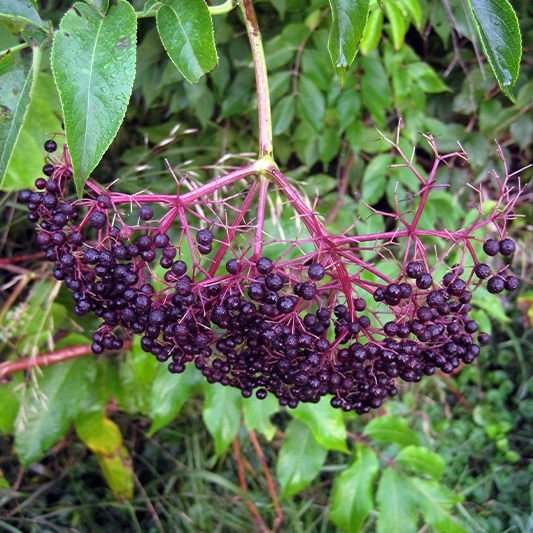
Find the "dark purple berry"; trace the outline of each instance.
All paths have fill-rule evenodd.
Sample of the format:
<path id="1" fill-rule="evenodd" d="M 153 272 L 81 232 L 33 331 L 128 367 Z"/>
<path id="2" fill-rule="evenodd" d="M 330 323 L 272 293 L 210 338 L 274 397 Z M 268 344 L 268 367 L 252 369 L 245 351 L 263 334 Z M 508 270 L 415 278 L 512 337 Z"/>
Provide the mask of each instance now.
<path id="1" fill-rule="evenodd" d="M 226 269 L 229 274 L 234 275 L 237 273 L 238 269 L 238 263 L 236 259 L 231 259 L 227 261 L 226 265 Z"/>
<path id="2" fill-rule="evenodd" d="M 202 229 L 197 232 L 196 236 L 196 240 L 199 245 L 205 247 L 207 247 L 211 245 L 214 239 L 213 233 L 209 230 L 207 229 Z"/>
<path id="3" fill-rule="evenodd" d="M 265 286 L 266 286 L 268 290 L 274 291 L 278 291 L 283 287 L 284 283 L 283 279 L 279 274 L 275 273 L 271 273 L 266 276 L 265 281 Z"/>
<path id="4" fill-rule="evenodd" d="M 54 170 L 54 165 L 50 164 L 45 164 L 42 170 L 45 175 L 49 177 L 53 174 Z"/>
<path id="5" fill-rule="evenodd" d="M 163 233 L 158 233 L 160 234 L 155 235 L 153 239 L 154 245 L 157 248 L 161 248 L 159 249 L 165 248 L 168 244 L 170 240 L 168 236 L 169 235 L 167 235 Z M 175 249 L 174 252 L 175 254 Z"/>
<path id="6" fill-rule="evenodd" d="M 412 261 L 406 265 L 406 274 L 409 278 L 414 279 L 416 279 L 420 277 L 425 272 L 425 268 L 422 262 L 420 261 Z"/>
<path id="7" fill-rule="evenodd" d="M 154 215 L 154 212 L 151 206 L 142 206 L 139 211 L 139 218 L 144 221 L 148 221 L 152 219 Z"/>
<path id="8" fill-rule="evenodd" d="M 418 288 L 423 289 L 427 289 L 431 287 L 433 282 L 432 276 L 427 273 L 425 273 L 416 279 L 416 284 Z"/>
<path id="9" fill-rule="evenodd" d="M 107 222 L 107 216 L 103 213 L 98 211 L 94 211 L 90 216 L 89 221 L 90 225 L 95 229 L 99 230 L 103 228 L 106 224 Z"/>
<path id="10" fill-rule="evenodd" d="M 309 267 L 308 271 L 308 275 L 310 279 L 315 281 L 319 281 L 323 279 L 325 275 L 325 271 L 324 267 L 320 264 L 318 263 L 314 263 Z"/>
<path id="11" fill-rule="evenodd" d="M 257 260 L 256 265 L 257 271 L 262 274 L 266 275 L 273 271 L 274 265 L 273 261 L 270 258 L 266 257 L 262 257 Z"/>
<path id="12" fill-rule="evenodd" d="M 44 143 L 44 147 L 47 152 L 52 153 L 56 151 L 57 149 L 57 143 L 53 140 L 48 140 Z"/>
<path id="13" fill-rule="evenodd" d="M 505 289 L 508 291 L 512 291 L 516 290 L 519 286 L 520 282 L 516 277 L 512 276 L 507 276 L 505 279 Z"/>
<path id="14" fill-rule="evenodd" d="M 488 239 L 483 245 L 483 249 L 486 254 L 490 256 L 495 256 L 499 253 L 500 249 L 500 245 L 499 244 L 496 240 L 492 239 Z"/>
<path id="15" fill-rule="evenodd" d="M 490 277 L 492 273 L 491 269 L 487 264 L 483 263 L 479 263 L 475 265 L 474 270 L 475 275 L 480 279 L 486 279 Z"/>
<path id="16" fill-rule="evenodd" d="M 47 181 L 43 178 L 37 178 L 35 182 L 35 187 L 40 190 L 44 190 L 46 186 Z"/>
<path id="17" fill-rule="evenodd" d="M 515 252 L 516 248 L 514 241 L 508 238 L 505 238 L 499 242 L 499 251 L 501 255 L 506 256 L 510 256 Z"/>
<path id="18" fill-rule="evenodd" d="M 494 294 L 498 294 L 502 292 L 505 288 L 505 283 L 504 279 L 500 276 L 493 276 L 488 280 L 487 285 L 487 289 L 489 293 Z"/>

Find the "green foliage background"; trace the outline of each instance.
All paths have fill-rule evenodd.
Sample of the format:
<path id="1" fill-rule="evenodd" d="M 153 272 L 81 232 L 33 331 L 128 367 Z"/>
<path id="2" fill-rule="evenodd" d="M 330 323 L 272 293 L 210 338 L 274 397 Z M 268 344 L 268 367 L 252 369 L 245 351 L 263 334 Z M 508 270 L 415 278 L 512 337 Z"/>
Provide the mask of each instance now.
<path id="1" fill-rule="evenodd" d="M 281 531 L 310 532 L 351 531 L 418 531 L 527 532 L 532 528 L 533 380 L 531 337 L 527 313 L 530 300 L 532 216 L 527 189 L 510 232 L 520 245 L 513 269 L 524 281 L 519 297 L 499 299 L 478 291 L 476 320 L 495 337 L 478 361 L 450 380 L 438 376 L 401 390 L 400 398 L 388 403 L 381 416 L 358 417 L 330 409 L 327 403 L 281 411 L 274 401 L 243 400 L 238 392 L 205 384 L 194 368 L 176 377 L 134 345 L 130 352 L 98 358 L 88 356 L 45 368 L 0 386 L 0 469 L 0 527 L 8 531 L 257 531 L 245 501 L 252 500 L 268 528 L 275 522 L 275 511 L 249 431 L 256 431 L 275 481 L 284 521 Z M 377 140 L 376 127 L 392 137 L 401 118 L 401 147 L 419 146 L 417 163 L 422 166 L 432 159 L 418 132 L 432 132 L 442 152 L 457 150 L 458 141 L 468 154 L 471 164 L 443 169 L 438 179 L 449 188 L 428 202 L 425 223 L 458 228 L 465 217 L 474 216 L 468 184 L 486 183 L 490 202 L 489 170 L 503 171 L 494 140 L 501 145 L 511 173 L 532 161 L 532 48 L 525 47 L 512 102 L 503 95 L 477 41 L 464 4 L 453 1 L 383 1 L 383 11 L 372 1 L 369 23 L 359 53 L 345 74 L 343 90 L 327 49 L 332 17 L 326 1 L 275 0 L 255 3 L 265 47 L 273 111 L 275 159 L 312 199 L 318 196 L 317 210 L 326 214 L 336 205 L 343 168 L 350 166 L 341 208 L 327 228 L 339 233 L 360 217 L 355 231 L 365 233 L 384 229 L 387 220 L 369 216 L 368 205 L 387 211 L 414 190 L 407 174 L 388 166 L 397 162 Z M 185 80 L 165 51 L 152 18 L 138 19 L 138 46 L 133 94 L 117 136 L 100 141 L 111 145 L 92 175 L 105 185 L 119 178 L 123 190 L 167 193 L 175 188 L 165 163 L 205 181 L 236 158 L 257 151 L 257 123 L 250 49 L 238 10 L 212 18 L 219 66 L 195 85 Z M 96 322 L 90 318 L 72 322 L 70 298 L 40 262 L 34 260 L 19 270 L 1 269 L 0 351 L 3 359 L 88 343 Z M 16 190 L 32 186 L 43 165 L 42 143 L 61 128 L 61 105 L 50 71 L 50 49 L 43 54 L 34 96 L 3 186 L 0 244 L 3 264 L 18 254 L 36 252 L 35 235 L 16 201 Z M 527 2 L 514 3 L 524 43 L 533 43 L 533 13 Z M 58 26 L 71 1 L 40 2 L 40 17 Z M 231 446 L 236 435 L 246 464 L 247 494 L 243 494 Z M 289 217 L 266 221 L 271 233 L 294 231 Z M 0 40 L 11 47 L 21 42 L 9 24 L 1 23 Z M 530 168 L 521 173 L 522 183 L 530 181 Z M 143 2 L 131 1 L 134 10 L 143 11 Z"/>

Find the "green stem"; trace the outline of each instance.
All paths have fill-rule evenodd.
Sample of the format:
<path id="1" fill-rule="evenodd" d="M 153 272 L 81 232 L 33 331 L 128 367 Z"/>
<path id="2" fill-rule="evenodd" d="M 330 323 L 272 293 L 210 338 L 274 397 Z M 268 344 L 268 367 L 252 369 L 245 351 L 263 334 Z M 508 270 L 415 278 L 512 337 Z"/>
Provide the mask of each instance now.
<path id="1" fill-rule="evenodd" d="M 9 48 L 2 51 L 0 51 L 0 56 L 2 56 L 8 53 L 9 52 L 13 53 L 24 49 L 29 47 L 31 45 L 30 44 L 25 42 L 15 46 Z"/>
<path id="2" fill-rule="evenodd" d="M 218 6 L 211 6 L 209 7 L 209 11 L 211 15 L 219 15 L 227 13 L 231 11 L 236 7 L 238 3 L 237 0 L 226 0 L 224 3 Z"/>
<path id="3" fill-rule="evenodd" d="M 272 157 L 273 153 L 272 128 L 269 90 L 265 57 L 260 33 L 253 5 L 252 0 L 241 0 L 240 7 L 244 18 L 252 52 L 256 81 L 258 110 L 259 132 L 259 154 L 260 158 L 267 156 Z"/>
<path id="4" fill-rule="evenodd" d="M 212 15 L 219 15 L 223 14 L 228 13 L 234 9 L 238 4 L 237 0 L 226 0 L 223 4 L 216 6 L 208 6 L 209 12 Z M 148 12 L 138 11 L 135 12 L 137 19 L 148 18 L 155 17 L 159 8 L 163 4 L 154 4 Z"/>

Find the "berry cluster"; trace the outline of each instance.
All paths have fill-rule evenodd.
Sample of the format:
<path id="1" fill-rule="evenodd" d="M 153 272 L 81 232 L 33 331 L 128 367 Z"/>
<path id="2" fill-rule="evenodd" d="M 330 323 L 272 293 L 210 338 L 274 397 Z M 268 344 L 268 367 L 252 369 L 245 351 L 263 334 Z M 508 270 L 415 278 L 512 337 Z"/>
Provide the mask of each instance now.
<path id="1" fill-rule="evenodd" d="M 169 372 L 181 373 L 192 361 L 209 382 L 240 388 L 244 397 L 274 394 L 282 405 L 296 407 L 299 402 L 315 402 L 330 394 L 332 406 L 361 414 L 380 406 L 387 396 L 396 396 L 398 379 L 414 383 L 438 370 L 450 374 L 463 363 L 472 363 L 489 339 L 488 334 L 478 332 L 478 324 L 470 316 L 472 291 L 485 281 L 489 293 L 516 290 L 519 280 L 476 259 L 473 265 L 457 264 L 436 280 L 424 257 L 414 253 L 402 263 L 402 269 L 396 279 L 381 278 L 383 282 L 363 281 L 361 273 L 373 267 L 359 262 L 360 272 L 349 275 L 340 262 L 341 255 L 332 248 L 292 260 L 275 260 L 243 250 L 227 260 L 228 242 L 214 239 L 219 228 L 193 227 L 181 216 L 183 228 L 181 241 L 175 246 L 168 235 L 169 221 L 155 220 L 152 206 L 137 200 L 139 225 L 121 223 L 118 208 L 125 196 L 104 191 L 92 183 L 88 197 L 71 203 L 67 191 L 72 172 L 66 147 L 60 157 L 48 160 L 42 171 L 48 177 L 35 180 L 36 191 L 21 190 L 18 200 L 29 208 L 28 220 L 39 225 L 37 241 L 54 266 L 53 277 L 64 282 L 75 300 L 74 313 L 80 316 L 93 312 L 101 319 L 101 327 L 94 333 L 92 349 L 95 354 L 122 347 L 122 335 L 140 334 L 142 349 L 163 362 L 169 361 Z M 516 249 L 512 239 L 486 240 L 482 246 L 486 256 L 511 256 Z M 216 246 L 222 251 L 207 271 L 196 258 L 208 257 Z M 58 148 L 52 139 L 44 147 L 51 154 Z M 187 243 L 189 261 L 184 261 Z"/>

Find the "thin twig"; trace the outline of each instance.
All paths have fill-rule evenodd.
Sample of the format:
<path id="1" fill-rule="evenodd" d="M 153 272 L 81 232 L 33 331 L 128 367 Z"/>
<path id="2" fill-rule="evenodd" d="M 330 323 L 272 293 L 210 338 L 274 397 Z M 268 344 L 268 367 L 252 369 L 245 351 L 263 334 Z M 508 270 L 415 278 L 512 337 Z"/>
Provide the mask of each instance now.
<path id="1" fill-rule="evenodd" d="M 252 444 L 261 462 L 269 493 L 272 499 L 276 515 L 272 531 L 274 533 L 280 531 L 283 523 L 283 515 L 279 503 L 273 481 L 268 468 L 266 456 L 264 454 L 256 436 L 255 430 L 251 429 L 249 433 Z"/>
<path id="2" fill-rule="evenodd" d="M 24 371 L 33 368 L 38 368 L 62 362 L 71 359 L 88 355 L 93 355 L 91 349 L 91 345 L 79 345 L 49 352 L 33 357 L 24 357 L 11 361 L 7 361 L 0 364 L 0 381 L 3 377 L 18 371 Z M 125 340 L 123 347 L 119 350 L 110 351 L 109 353 L 125 350 L 131 350 L 132 344 L 132 340 Z"/>
<path id="3" fill-rule="evenodd" d="M 234 458 L 237 464 L 238 470 L 239 485 L 245 497 L 245 501 L 258 527 L 258 530 L 262 533 L 266 533 L 267 531 L 266 527 L 257 509 L 253 503 L 248 497 L 248 493 L 246 483 L 244 471 L 244 465 L 241 457 L 239 444 L 236 436 L 233 441 L 233 448 Z"/>

